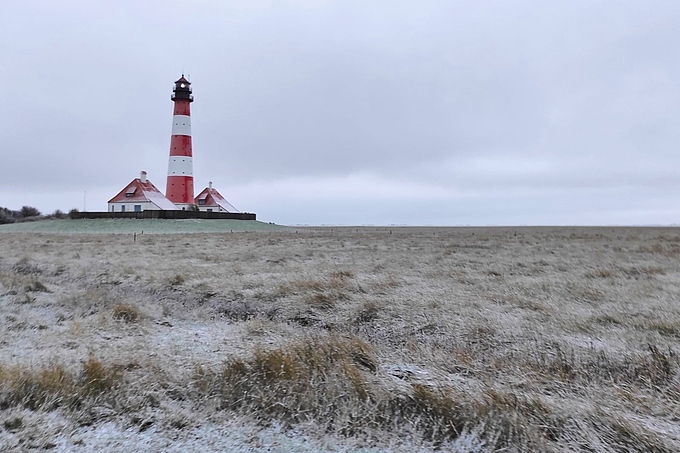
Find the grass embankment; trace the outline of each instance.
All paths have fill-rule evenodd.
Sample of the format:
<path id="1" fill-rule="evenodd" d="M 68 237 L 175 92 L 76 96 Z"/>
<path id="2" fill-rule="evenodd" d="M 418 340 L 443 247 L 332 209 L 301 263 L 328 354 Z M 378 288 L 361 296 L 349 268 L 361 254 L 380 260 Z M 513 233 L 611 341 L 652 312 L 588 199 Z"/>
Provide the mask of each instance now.
<path id="1" fill-rule="evenodd" d="M 286 227 L 258 221 L 236 220 L 211 220 L 197 219 L 175 220 L 149 219 L 60 219 L 17 223 L 0 225 L 0 233 L 6 232 L 23 233 L 46 233 L 73 234 L 78 233 L 131 234 L 136 233 L 155 234 L 200 233 L 221 233 L 255 231 L 280 231 L 285 229 Z"/>

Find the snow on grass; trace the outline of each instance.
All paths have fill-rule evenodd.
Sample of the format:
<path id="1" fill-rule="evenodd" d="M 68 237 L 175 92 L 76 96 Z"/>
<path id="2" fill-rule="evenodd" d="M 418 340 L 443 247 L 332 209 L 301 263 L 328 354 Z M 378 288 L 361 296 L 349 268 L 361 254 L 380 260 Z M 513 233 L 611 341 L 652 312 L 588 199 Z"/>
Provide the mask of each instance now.
<path id="1" fill-rule="evenodd" d="M 58 451 L 397 451 L 583 451 L 680 451 L 680 365 L 678 343 L 680 336 L 680 235 L 676 228 L 322 228 L 255 232 L 251 234 L 147 234 L 147 227 L 134 243 L 128 234 L 103 234 L 112 225 L 164 224 L 158 220 L 74 220 L 66 225 L 96 225 L 101 234 L 0 234 L 0 451 L 48 448 Z M 106 387 L 86 376 L 109 375 Z M 167 221 L 187 225 L 195 221 Z"/>

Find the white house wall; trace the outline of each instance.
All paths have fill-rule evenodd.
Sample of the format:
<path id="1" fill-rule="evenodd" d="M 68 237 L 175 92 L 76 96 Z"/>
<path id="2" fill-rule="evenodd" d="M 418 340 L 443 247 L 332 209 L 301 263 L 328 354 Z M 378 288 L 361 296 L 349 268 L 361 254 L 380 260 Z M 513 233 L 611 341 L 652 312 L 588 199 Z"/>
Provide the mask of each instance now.
<path id="1" fill-rule="evenodd" d="M 158 206 L 153 203 L 149 202 L 135 202 L 131 201 L 129 202 L 124 202 L 108 203 L 108 212 L 122 212 L 122 206 L 125 205 L 125 212 L 135 212 L 134 206 L 141 205 L 141 211 L 150 210 L 161 210 Z"/>
<path id="2" fill-rule="evenodd" d="M 198 206 L 199 210 L 199 211 L 208 212 L 228 212 L 227 210 L 223 209 L 219 206 Z"/>

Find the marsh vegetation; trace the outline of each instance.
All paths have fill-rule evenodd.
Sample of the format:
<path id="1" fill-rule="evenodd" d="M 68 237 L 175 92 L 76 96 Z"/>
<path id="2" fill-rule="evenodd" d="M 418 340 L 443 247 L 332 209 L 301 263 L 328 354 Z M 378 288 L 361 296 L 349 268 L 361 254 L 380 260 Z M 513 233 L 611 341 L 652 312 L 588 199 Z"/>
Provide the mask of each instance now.
<path id="1" fill-rule="evenodd" d="M 0 233 L 0 449 L 120 450 L 215 451 L 384 451 L 680 451 L 680 230 L 672 228 L 304 228 L 265 232 L 165 235 L 93 234 Z"/>

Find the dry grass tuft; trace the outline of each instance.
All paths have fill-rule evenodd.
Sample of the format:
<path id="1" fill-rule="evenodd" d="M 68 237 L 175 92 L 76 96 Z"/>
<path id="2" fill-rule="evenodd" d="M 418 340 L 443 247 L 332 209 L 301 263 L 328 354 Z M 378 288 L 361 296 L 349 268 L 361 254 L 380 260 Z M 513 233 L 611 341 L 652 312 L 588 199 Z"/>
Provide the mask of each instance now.
<path id="1" fill-rule="evenodd" d="M 185 283 L 186 279 L 186 277 L 180 274 L 175 274 L 174 276 L 170 277 L 168 281 L 170 285 L 170 286 L 174 287 L 176 286 L 180 286 Z"/>
<path id="2" fill-rule="evenodd" d="M 590 271 L 585 273 L 585 277 L 595 279 L 598 278 L 615 278 L 617 274 L 615 270 L 611 269 L 597 269 L 599 270 Z"/>
<path id="3" fill-rule="evenodd" d="M 656 332 L 663 336 L 680 339 L 680 322 L 675 322 L 671 320 L 661 319 L 651 319 L 640 322 L 634 323 L 633 327 L 638 330 Z"/>
<path id="4" fill-rule="evenodd" d="M 36 265 L 30 262 L 30 261 L 27 257 L 23 257 L 18 261 L 14 264 L 13 269 L 15 273 L 23 275 L 36 275 L 42 273 L 42 269 Z"/>
<path id="5" fill-rule="evenodd" d="M 82 364 L 81 389 L 85 394 L 100 394 L 110 390 L 120 381 L 121 375 L 117 367 L 108 367 L 97 358 L 91 356 Z"/>
<path id="6" fill-rule="evenodd" d="M 34 280 L 24 287 L 25 291 L 30 292 L 39 292 L 50 293 L 51 291 L 41 282 L 37 280 Z"/>
<path id="7" fill-rule="evenodd" d="M 362 304 L 357 311 L 354 320 L 354 324 L 367 324 L 379 319 L 380 305 L 374 301 L 367 301 Z"/>
<path id="8" fill-rule="evenodd" d="M 369 399 L 367 373 L 375 372 L 377 365 L 372 349 L 358 338 L 342 339 L 330 337 L 298 342 L 288 347 L 266 351 L 259 349 L 248 359 L 237 358 L 231 359 L 220 372 L 211 379 L 211 375 L 201 368 L 197 368 L 195 379 L 197 387 L 212 394 L 220 399 L 222 408 L 256 414 L 260 417 L 276 418 L 290 423 L 303 421 L 315 416 L 331 425 L 336 417 L 360 402 Z"/>
<path id="9" fill-rule="evenodd" d="M 12 432 L 21 429 L 23 425 L 23 419 L 19 417 L 15 417 L 8 419 L 3 422 L 3 425 L 8 431 Z"/>
<path id="10" fill-rule="evenodd" d="M 289 425 L 312 420 L 326 429 L 350 436 L 365 434 L 375 429 L 392 431 L 398 434 L 400 430 L 419 433 L 424 439 L 437 445 L 453 440 L 474 427 L 484 426 L 481 435 L 488 446 L 498 449 L 515 445 L 528 445 L 539 449 L 547 435 L 547 427 L 543 432 L 527 428 L 532 420 L 545 422 L 552 413 L 537 401 L 519 401 L 517 396 L 490 392 L 487 399 L 476 400 L 467 395 L 454 393 L 441 387 L 415 383 L 404 393 L 387 387 L 374 375 L 379 372 L 374 352 L 370 346 L 358 338 L 341 339 L 334 337 L 324 337 L 298 342 L 284 348 L 269 350 L 257 349 L 250 358 L 233 358 L 218 372 L 212 372 L 201 366 L 195 367 L 194 386 L 202 395 L 220 400 L 220 408 L 255 416 L 260 420 L 269 421 L 277 420 Z M 556 429 L 553 423 L 548 425 L 552 431 Z"/>
<path id="11" fill-rule="evenodd" d="M 141 310 L 135 306 L 127 304 L 116 304 L 112 309 L 112 315 L 114 319 L 121 320 L 127 323 L 134 323 L 138 322 L 142 318 L 142 314 Z"/>
<path id="12" fill-rule="evenodd" d="M 329 286 L 336 288 L 343 288 L 349 285 L 349 281 L 356 277 L 356 273 L 351 270 L 342 270 L 338 271 L 330 272 L 330 281 Z"/>
<path id="13" fill-rule="evenodd" d="M 306 298 L 307 302 L 313 307 L 325 310 L 329 310 L 335 307 L 338 299 L 331 294 L 320 292 L 318 292 L 311 295 Z"/>
<path id="14" fill-rule="evenodd" d="M 70 374 L 63 365 L 52 364 L 42 368 L 36 369 L 19 366 L 0 366 L 0 407 L 5 409 L 12 406 L 22 406 L 32 410 L 42 409 L 47 410 L 52 410 L 58 407 L 75 408 L 79 407 L 85 398 L 102 394 L 111 390 L 120 379 L 121 374 L 112 367 L 107 367 L 97 359 L 91 357 L 82 364 L 82 371 L 79 377 Z"/>
<path id="15" fill-rule="evenodd" d="M 311 292 L 321 293 L 333 291 L 337 293 L 341 293 L 341 291 L 353 289 L 352 281 L 356 276 L 356 272 L 349 270 L 335 271 L 331 272 L 329 278 L 325 279 L 310 279 L 296 280 L 283 284 L 279 285 L 279 295 L 283 297 L 294 294 L 303 294 Z"/>
<path id="16" fill-rule="evenodd" d="M 680 361 L 677 354 L 671 350 L 663 351 L 654 345 L 648 345 L 648 353 L 643 353 L 620 357 L 613 357 L 602 351 L 593 351 L 589 354 L 562 347 L 558 344 L 552 344 L 537 352 L 534 361 L 525 364 L 527 368 L 537 371 L 547 379 L 556 379 L 560 381 L 584 385 L 612 383 L 629 385 L 657 390 L 670 384 L 680 365 Z"/>

